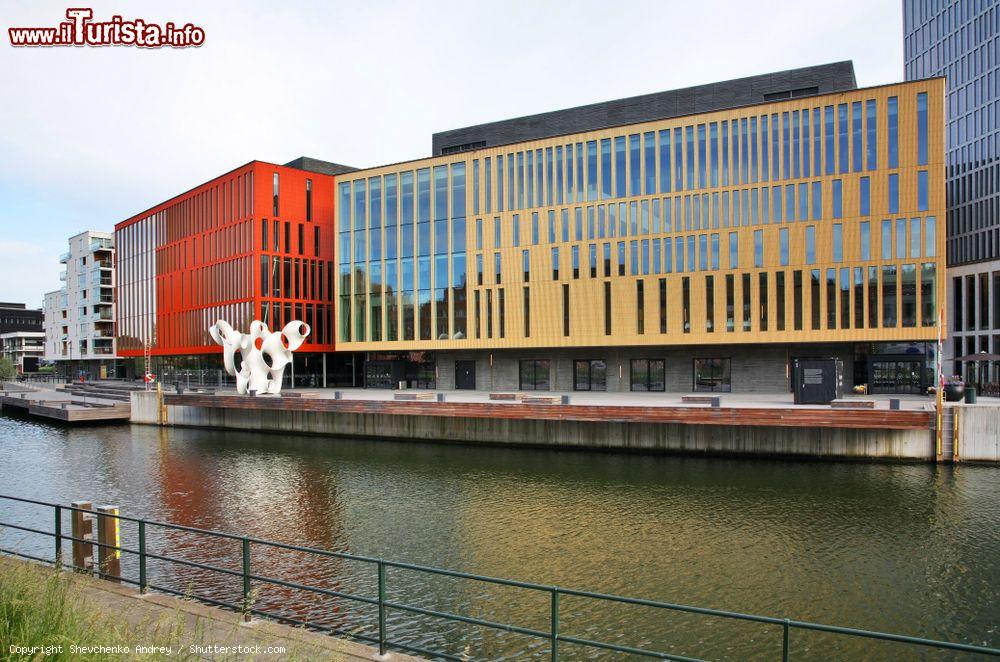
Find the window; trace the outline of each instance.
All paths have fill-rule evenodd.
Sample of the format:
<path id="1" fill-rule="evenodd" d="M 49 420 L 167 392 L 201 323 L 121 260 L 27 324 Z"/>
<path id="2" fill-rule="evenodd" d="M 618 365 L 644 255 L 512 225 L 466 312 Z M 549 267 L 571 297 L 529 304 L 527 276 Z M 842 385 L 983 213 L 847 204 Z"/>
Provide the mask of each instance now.
<path id="1" fill-rule="evenodd" d="M 551 250 L 552 276 L 553 280 L 559 280 L 559 247 L 553 247 Z"/>
<path id="2" fill-rule="evenodd" d="M 821 310 L 820 295 L 820 270 L 815 269 L 810 272 L 811 281 L 810 286 L 811 322 L 811 327 L 814 331 L 820 329 Z"/>
<path id="3" fill-rule="evenodd" d="M 605 335 L 611 335 L 612 331 L 612 314 L 611 291 L 611 283 L 607 281 L 604 284 L 604 319 Z"/>
<path id="4" fill-rule="evenodd" d="M 843 218 L 843 213 L 842 179 L 834 179 L 832 182 L 832 206 L 833 218 Z"/>
<path id="5" fill-rule="evenodd" d="M 898 168 L 898 97 L 889 97 L 887 105 L 888 123 L 888 168 Z"/>
<path id="6" fill-rule="evenodd" d="M 917 173 L 917 191 L 918 211 L 927 211 L 929 202 L 928 199 L 928 172 L 924 170 Z"/>
<path id="7" fill-rule="evenodd" d="M 815 226 L 810 225 L 805 228 L 805 264 L 815 264 L 816 259 L 815 250 Z"/>
<path id="8" fill-rule="evenodd" d="M 924 241 L 925 245 L 924 252 L 924 257 L 934 257 L 936 254 L 936 217 L 927 217 L 924 222 Z M 1000 301 L 998 301 L 997 314 L 1000 315 Z M 997 289 L 998 293 L 1000 293 L 1000 288 Z M 1000 326 L 999 323 L 994 326 Z"/>
<path id="9" fill-rule="evenodd" d="M 636 333 L 640 335 L 644 334 L 645 323 L 644 294 L 644 281 L 640 279 L 641 280 L 636 281 Z"/>
<path id="10" fill-rule="evenodd" d="M 562 284 L 563 328 L 563 336 L 570 336 L 570 321 L 571 317 L 570 310 L 570 299 L 569 284 Z"/>
<path id="11" fill-rule="evenodd" d="M 731 392 L 731 358 L 695 358 L 694 363 L 694 382 L 693 387 L 695 392 Z"/>
<path id="12" fill-rule="evenodd" d="M 520 390 L 550 390 L 550 360 L 519 360 L 519 386 Z"/>
<path id="13" fill-rule="evenodd" d="M 611 139 L 602 139 L 600 142 L 600 158 L 601 180 L 601 198 L 608 198 L 612 197 L 612 178 L 611 155 Z"/>
<path id="14" fill-rule="evenodd" d="M 894 328 L 897 323 L 897 306 L 896 267 L 893 265 L 886 265 L 882 267 L 882 309 L 883 313 L 882 318 L 882 326 L 885 328 Z"/>
<path id="15" fill-rule="evenodd" d="M 665 359 L 631 359 L 630 364 L 630 390 L 639 392 L 658 391 L 665 391 Z"/>
<path id="16" fill-rule="evenodd" d="M 606 391 L 606 384 L 607 368 L 605 360 L 600 359 L 596 360 L 574 360 L 574 390 L 579 391 Z"/>
<path id="17" fill-rule="evenodd" d="M 754 230 L 754 264 L 755 268 L 759 268 L 763 266 L 764 257 L 763 234 L 763 230 Z"/>
<path id="18" fill-rule="evenodd" d="M 865 126 L 867 135 L 866 138 L 866 169 L 873 170 L 877 168 L 877 127 L 876 100 L 866 100 L 866 109 Z"/>
<path id="19" fill-rule="evenodd" d="M 705 299 L 706 321 L 706 331 L 710 333 L 714 331 L 715 303 L 715 299 L 714 276 L 709 275 L 705 277 Z"/>
<path id="20" fill-rule="evenodd" d="M 729 269 L 738 269 L 738 251 L 739 241 L 737 232 L 729 232 Z"/>
<path id="21" fill-rule="evenodd" d="M 667 286 L 666 279 L 662 278 L 658 280 L 659 290 L 659 328 L 661 334 L 667 333 Z M 1000 316 L 1000 310 L 996 313 Z"/>
<path id="22" fill-rule="evenodd" d="M 859 215 L 864 216 L 870 216 L 870 177 L 860 177 L 859 198 Z"/>
<path id="23" fill-rule="evenodd" d="M 780 271 L 775 274 L 776 327 L 778 331 L 785 331 L 785 271 Z"/>
<path id="24" fill-rule="evenodd" d="M 927 165 L 928 161 L 928 126 L 927 103 L 927 93 L 917 93 L 917 131 L 918 153 L 918 165 Z"/>
<path id="25" fill-rule="evenodd" d="M 272 215 L 277 216 L 279 215 L 279 174 L 274 172 L 273 177 L 272 193 L 273 197 L 273 208 Z"/>
<path id="26" fill-rule="evenodd" d="M 530 252 L 526 249 L 522 251 L 522 257 L 523 279 L 524 282 L 530 282 Z"/>
<path id="27" fill-rule="evenodd" d="M 769 303 L 768 290 L 768 276 L 766 272 L 759 272 L 758 277 L 759 309 L 760 313 L 760 331 L 768 331 L 769 316 L 768 301 Z"/>
<path id="28" fill-rule="evenodd" d="M 312 219 L 312 180 L 307 178 L 306 183 L 306 221 L 311 223 Z"/>
<path id="29" fill-rule="evenodd" d="M 787 266 L 789 263 L 789 233 L 788 228 L 779 228 L 780 265 Z"/>
<path id="30" fill-rule="evenodd" d="M 866 261 L 871 259 L 871 248 L 870 225 L 870 221 L 864 221 L 859 224 L 859 229 L 860 259 Z"/>
<path id="31" fill-rule="evenodd" d="M 686 277 L 682 277 L 682 317 L 683 333 L 690 333 L 691 326 L 690 319 L 690 278 L 685 276 Z"/>
<path id="32" fill-rule="evenodd" d="M 841 223 L 832 224 L 832 258 L 834 262 L 843 262 L 843 227 Z"/>
<path id="33" fill-rule="evenodd" d="M 626 186 L 626 140 L 624 136 L 615 137 L 614 145 L 615 157 L 615 197 L 624 197 L 627 195 Z M 669 131 L 667 131 L 667 151 L 666 155 L 667 163 L 667 176 L 669 179 Z"/>
<path id="34" fill-rule="evenodd" d="M 526 285 L 523 289 L 523 313 L 524 335 L 525 338 L 529 338 L 531 334 L 530 331 L 531 327 L 530 304 L 530 288 Z"/>

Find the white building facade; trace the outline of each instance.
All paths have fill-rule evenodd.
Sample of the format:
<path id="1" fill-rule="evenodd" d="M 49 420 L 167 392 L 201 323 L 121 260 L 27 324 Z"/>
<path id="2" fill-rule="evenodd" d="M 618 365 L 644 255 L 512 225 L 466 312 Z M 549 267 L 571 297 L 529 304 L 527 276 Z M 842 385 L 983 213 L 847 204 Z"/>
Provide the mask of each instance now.
<path id="1" fill-rule="evenodd" d="M 69 238 L 69 251 L 60 256 L 60 261 L 66 267 L 59 277 L 64 283 L 61 289 L 47 293 L 44 298 L 45 328 L 44 359 L 56 363 L 58 373 L 72 379 L 84 378 L 95 379 L 116 376 L 115 315 L 115 259 L 114 234 L 109 232 L 87 231 Z"/>

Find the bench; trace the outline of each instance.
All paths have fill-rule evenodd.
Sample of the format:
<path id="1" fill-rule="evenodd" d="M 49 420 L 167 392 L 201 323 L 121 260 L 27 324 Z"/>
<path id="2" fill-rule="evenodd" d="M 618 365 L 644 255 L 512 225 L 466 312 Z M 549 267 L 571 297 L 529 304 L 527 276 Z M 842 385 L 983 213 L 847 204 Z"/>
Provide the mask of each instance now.
<path id="1" fill-rule="evenodd" d="M 705 395 L 685 395 L 681 397 L 682 403 L 689 404 L 707 404 L 712 407 L 720 407 L 721 399 L 719 396 Z"/>
<path id="2" fill-rule="evenodd" d="M 489 393 L 489 400 L 502 401 L 510 401 L 521 400 L 525 394 L 513 392 L 507 393 L 505 392 Z"/>
<path id="3" fill-rule="evenodd" d="M 530 395 L 524 394 L 520 399 L 523 404 L 537 404 L 550 405 L 569 404 L 569 396 L 551 395 Z"/>
<path id="4" fill-rule="evenodd" d="M 285 392 L 281 393 L 281 397 L 288 398 L 313 399 L 319 399 L 323 397 L 323 393 L 312 391 L 294 391 L 290 392 Z"/>
<path id="5" fill-rule="evenodd" d="M 871 400 L 833 400 L 830 404 L 831 408 L 838 409 L 875 409 L 875 401 Z"/>
<path id="6" fill-rule="evenodd" d="M 430 392 L 398 392 L 394 394 L 394 400 L 399 401 L 443 401 L 444 398 L 443 394 L 441 394 Z"/>

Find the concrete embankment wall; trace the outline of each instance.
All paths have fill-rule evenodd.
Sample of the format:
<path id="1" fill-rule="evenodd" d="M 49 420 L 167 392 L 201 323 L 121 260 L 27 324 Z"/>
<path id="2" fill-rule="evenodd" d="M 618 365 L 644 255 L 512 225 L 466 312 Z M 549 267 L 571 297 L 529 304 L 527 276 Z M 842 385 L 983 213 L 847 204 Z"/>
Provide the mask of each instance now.
<path id="1" fill-rule="evenodd" d="M 958 453 L 960 461 L 1000 462 L 1000 406 L 991 405 L 964 405 L 955 407 L 955 414 L 958 420 Z"/>
<path id="2" fill-rule="evenodd" d="M 258 410 L 167 405 L 160 407 L 154 393 L 134 393 L 132 404 L 132 422 L 155 424 L 356 438 L 380 438 L 583 449 L 704 454 L 931 460 L 934 456 L 934 439 L 932 430 L 715 425 L 605 421 L 547 420 L 331 412 Z"/>

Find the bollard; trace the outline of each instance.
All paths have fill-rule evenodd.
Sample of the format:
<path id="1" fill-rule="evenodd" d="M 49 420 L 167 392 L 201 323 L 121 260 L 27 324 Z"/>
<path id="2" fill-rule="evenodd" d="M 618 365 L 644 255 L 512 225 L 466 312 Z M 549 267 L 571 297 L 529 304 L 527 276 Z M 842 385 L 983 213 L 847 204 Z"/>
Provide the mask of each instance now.
<path id="1" fill-rule="evenodd" d="M 119 507 L 111 505 L 105 505 L 96 507 L 98 528 L 98 568 L 99 578 L 115 581 L 120 581 L 121 572 L 120 559 L 120 524 L 118 517 Z"/>
<path id="2" fill-rule="evenodd" d="M 93 544 L 84 541 L 92 539 L 93 529 L 93 516 L 80 510 L 92 510 L 92 503 L 88 501 L 72 501 L 71 506 L 75 509 L 82 509 L 72 511 L 71 522 L 71 534 L 74 539 L 72 543 L 72 563 L 74 570 L 85 571 L 93 567 Z"/>

